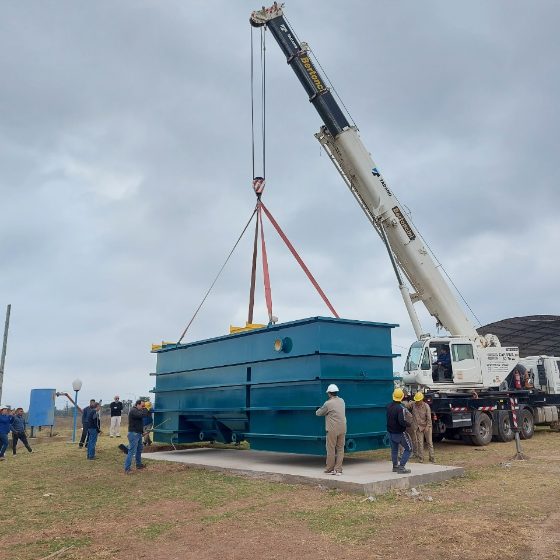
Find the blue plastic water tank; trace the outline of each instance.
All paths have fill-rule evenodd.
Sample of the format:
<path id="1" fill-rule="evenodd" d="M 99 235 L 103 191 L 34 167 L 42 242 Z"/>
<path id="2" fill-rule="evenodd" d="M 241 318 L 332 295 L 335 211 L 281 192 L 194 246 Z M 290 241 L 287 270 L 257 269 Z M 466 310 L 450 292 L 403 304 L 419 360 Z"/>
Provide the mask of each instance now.
<path id="1" fill-rule="evenodd" d="M 32 389 L 30 395 L 30 402 L 28 420 L 28 425 L 33 427 L 44 426 L 54 426 L 55 405 L 56 389 Z"/>

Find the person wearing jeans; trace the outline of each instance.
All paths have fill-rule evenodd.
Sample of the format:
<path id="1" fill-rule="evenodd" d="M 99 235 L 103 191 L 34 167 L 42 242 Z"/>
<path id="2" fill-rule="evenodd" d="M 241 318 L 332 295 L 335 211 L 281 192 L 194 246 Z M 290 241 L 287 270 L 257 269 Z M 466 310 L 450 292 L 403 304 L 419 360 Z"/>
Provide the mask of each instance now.
<path id="1" fill-rule="evenodd" d="M 88 416 L 90 409 L 96 403 L 95 399 L 91 399 L 89 405 L 83 409 L 82 414 L 82 430 L 81 437 L 79 443 L 79 448 L 83 448 L 85 444 L 87 449 L 88 424 L 87 426 Z"/>
<path id="2" fill-rule="evenodd" d="M 391 448 L 391 455 L 393 468 L 393 472 L 400 474 L 408 474 L 412 471 L 406 468 L 406 464 L 410 456 L 412 449 L 412 443 L 410 437 L 405 431 L 409 423 L 406 416 L 411 414 L 402 404 L 404 393 L 402 389 L 398 388 L 393 391 L 393 402 L 387 406 L 387 430 L 389 437 Z M 399 464 L 398 457 L 399 445 L 403 447 L 403 453 Z"/>
<path id="3" fill-rule="evenodd" d="M 29 444 L 27 439 L 26 430 L 26 422 L 24 417 L 22 408 L 17 408 L 13 420 L 11 428 L 12 432 L 12 447 L 13 455 L 16 455 L 16 448 L 19 439 L 22 442 L 28 451 L 28 452 L 32 452 L 32 449 Z"/>
<path id="4" fill-rule="evenodd" d="M 9 443 L 8 435 L 11 429 L 14 417 L 9 412 L 9 410 L 4 407 L 0 409 L 0 461 L 5 459 L 4 455 Z"/>
<path id="5" fill-rule="evenodd" d="M 145 468 L 142 463 L 141 456 L 143 449 L 143 430 L 144 432 L 143 422 L 148 413 L 143 401 L 137 400 L 134 407 L 130 411 L 128 417 L 128 439 L 129 443 L 128 450 L 124 465 L 124 470 L 125 474 L 131 473 L 132 462 L 134 457 L 137 469 Z"/>
<path id="6" fill-rule="evenodd" d="M 90 409 L 87 415 L 87 429 L 88 427 L 87 436 L 88 439 L 87 444 L 87 459 L 91 460 L 95 459 L 95 452 L 96 444 L 100 430 L 100 416 L 99 418 L 100 408 L 99 404 L 95 402 L 94 405 L 90 404 Z"/>

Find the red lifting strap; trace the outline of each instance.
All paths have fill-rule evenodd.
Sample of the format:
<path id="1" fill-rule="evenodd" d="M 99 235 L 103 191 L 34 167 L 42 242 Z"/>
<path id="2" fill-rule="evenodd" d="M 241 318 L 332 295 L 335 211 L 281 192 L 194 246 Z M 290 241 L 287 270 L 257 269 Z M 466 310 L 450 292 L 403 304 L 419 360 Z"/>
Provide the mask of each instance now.
<path id="1" fill-rule="evenodd" d="M 262 260 L 263 266 L 264 290 L 269 319 L 269 321 L 272 321 L 272 302 L 270 281 L 268 263 L 262 218 L 261 207 L 265 208 L 261 201 L 258 205 L 258 219 L 260 223 L 261 239 Z"/>
<path id="2" fill-rule="evenodd" d="M 255 228 L 253 248 L 252 266 L 251 273 L 251 279 L 249 301 L 248 319 L 247 322 L 252 325 L 253 321 L 254 301 L 255 290 L 256 276 L 256 267 L 258 244 L 259 221 L 258 218 L 255 222 Z"/>
<path id="3" fill-rule="evenodd" d="M 276 230 L 294 257 L 329 309 L 336 318 L 339 318 L 339 316 L 305 264 L 279 226 L 262 201 L 260 201 L 258 215 L 261 222 L 261 233 L 263 252 L 263 272 L 265 268 L 266 257 L 262 227 L 262 220 L 260 208 L 262 208 L 269 220 Z M 270 299 L 270 285 L 268 277 L 268 264 L 266 264 L 265 281 L 265 296 Z M 267 299 L 267 305 L 270 317 L 272 313 L 272 302 Z M 267 286 L 268 288 L 268 296 L 267 293 Z"/>

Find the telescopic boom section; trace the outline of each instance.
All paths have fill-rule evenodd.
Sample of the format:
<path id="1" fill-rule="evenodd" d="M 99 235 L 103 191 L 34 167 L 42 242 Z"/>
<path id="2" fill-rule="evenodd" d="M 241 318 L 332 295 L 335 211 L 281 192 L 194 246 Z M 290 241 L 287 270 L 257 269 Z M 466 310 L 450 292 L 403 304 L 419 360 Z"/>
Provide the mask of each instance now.
<path id="1" fill-rule="evenodd" d="M 265 25 L 275 38 L 287 59 L 288 63 L 294 71 L 309 96 L 309 100 L 314 106 L 331 134 L 335 136 L 349 126 L 349 122 L 340 108 L 315 67 L 307 51 L 297 40 L 283 16 L 282 5 L 275 4 L 269 8 L 257 11 L 252 14 L 250 20 L 251 25 L 258 27 Z"/>
<path id="2" fill-rule="evenodd" d="M 278 43 L 325 125 L 316 136 L 328 153 L 335 166 L 386 243 L 396 262 L 416 292 L 410 295 L 406 289 L 400 289 L 418 338 L 422 332 L 412 304 L 421 300 L 429 312 L 451 335 L 478 338 L 478 333 L 462 309 L 421 240 L 413 225 L 408 221 L 397 200 L 387 185 L 360 138 L 356 127 L 350 125 L 346 117 L 311 60 L 306 46 L 299 43 L 283 16 L 282 6 L 275 3 L 272 7 L 253 12 L 250 19 L 251 24 L 256 27 L 266 25 Z"/>

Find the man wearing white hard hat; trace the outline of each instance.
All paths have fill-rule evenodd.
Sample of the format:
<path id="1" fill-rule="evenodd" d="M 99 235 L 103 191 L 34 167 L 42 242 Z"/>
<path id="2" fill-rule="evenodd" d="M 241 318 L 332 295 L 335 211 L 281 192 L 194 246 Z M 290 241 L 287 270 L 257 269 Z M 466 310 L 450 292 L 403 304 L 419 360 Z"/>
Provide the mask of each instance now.
<path id="1" fill-rule="evenodd" d="M 334 384 L 330 384 L 327 389 L 328 399 L 316 412 L 316 416 L 325 416 L 326 430 L 326 447 L 327 453 L 325 473 L 336 475 L 342 475 L 342 466 L 344 455 L 344 450 L 346 431 L 345 403 L 343 399 L 338 396 L 339 388 Z"/>

